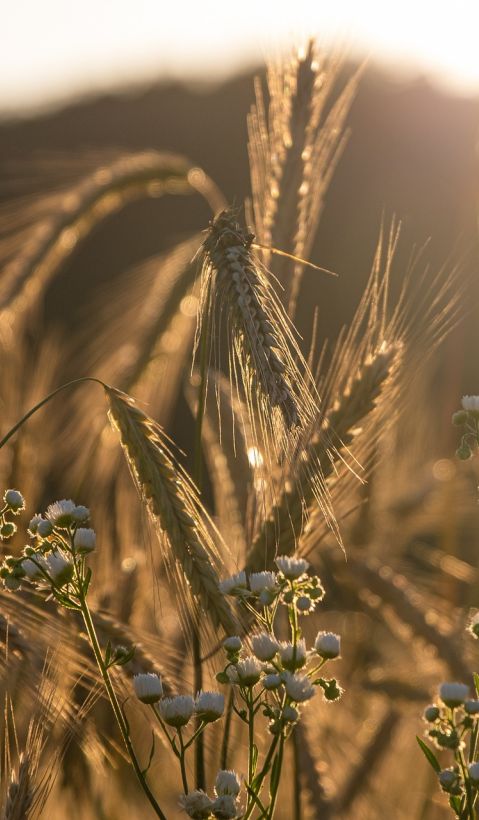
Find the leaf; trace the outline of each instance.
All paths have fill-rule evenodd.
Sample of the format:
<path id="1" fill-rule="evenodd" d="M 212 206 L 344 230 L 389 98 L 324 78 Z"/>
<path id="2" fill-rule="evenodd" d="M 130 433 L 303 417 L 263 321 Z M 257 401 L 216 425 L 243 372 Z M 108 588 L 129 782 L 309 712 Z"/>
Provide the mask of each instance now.
<path id="1" fill-rule="evenodd" d="M 417 736 L 416 737 L 418 744 L 426 758 L 434 770 L 438 773 L 441 771 L 441 767 L 436 757 L 432 751 L 422 740 L 422 739 Z"/>
<path id="2" fill-rule="evenodd" d="M 478 696 L 479 698 L 479 674 L 475 673 L 473 675 L 476 692 L 476 696 Z"/>

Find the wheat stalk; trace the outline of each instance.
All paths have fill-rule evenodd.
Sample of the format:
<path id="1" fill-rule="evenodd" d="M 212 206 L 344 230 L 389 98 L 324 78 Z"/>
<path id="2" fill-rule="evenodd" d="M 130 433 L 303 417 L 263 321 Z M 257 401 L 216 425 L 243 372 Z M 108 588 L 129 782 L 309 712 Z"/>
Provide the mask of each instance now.
<path id="1" fill-rule="evenodd" d="M 159 195 L 165 193 L 189 194 L 198 191 L 210 202 L 213 211 L 222 205 L 222 197 L 212 182 L 200 169 L 194 167 L 183 157 L 150 151 L 123 157 L 96 171 L 65 194 L 56 210 L 47 218 L 34 225 L 24 240 L 22 250 L 5 269 L 0 290 L 0 306 L 1 326 L 9 325 L 17 315 L 35 300 L 79 241 L 84 238 L 99 221 L 138 197 Z"/>
<path id="2" fill-rule="evenodd" d="M 162 537 L 167 565 L 177 568 L 176 575 L 183 584 L 185 580 L 216 628 L 221 625 L 227 634 L 232 634 L 237 627 L 236 620 L 228 603 L 219 590 L 217 568 L 218 557 L 205 523 L 202 510 L 194 488 L 189 478 L 175 461 L 166 443 L 166 438 L 157 424 L 136 407 L 128 396 L 112 388 L 105 388 L 109 404 L 109 416 L 114 427 L 118 430 L 126 457 L 136 484 Z"/>
<path id="3" fill-rule="evenodd" d="M 338 458 L 341 451 L 353 441 L 359 424 L 367 415 L 373 411 L 393 369 L 398 351 L 395 346 L 387 350 L 380 350 L 366 362 L 327 415 L 318 434 L 307 447 L 298 463 L 299 477 L 283 490 L 256 537 L 247 558 L 247 567 L 253 571 L 272 566 L 276 554 L 291 554 L 294 550 L 303 527 L 306 513 L 317 498 L 315 475 L 323 482 L 334 472 L 334 460 Z"/>
<path id="4" fill-rule="evenodd" d="M 17 771 L 12 771 L 11 780 L 8 789 L 4 813 L 3 820 L 25 820 L 28 816 L 32 801 L 32 794 L 30 772 L 30 760 L 28 754 L 21 753 Z"/>

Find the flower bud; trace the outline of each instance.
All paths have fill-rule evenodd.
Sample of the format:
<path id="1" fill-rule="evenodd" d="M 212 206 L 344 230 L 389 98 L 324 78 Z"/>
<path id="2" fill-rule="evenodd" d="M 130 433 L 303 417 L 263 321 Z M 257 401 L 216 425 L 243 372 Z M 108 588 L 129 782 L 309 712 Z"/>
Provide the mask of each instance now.
<path id="1" fill-rule="evenodd" d="M 424 712 L 424 718 L 427 722 L 434 723 L 438 719 L 440 715 L 440 708 L 433 704 L 427 707 Z"/>
<path id="2" fill-rule="evenodd" d="M 10 508 L 15 515 L 22 510 L 25 506 L 24 498 L 21 493 L 17 490 L 12 489 L 8 489 L 4 495 L 4 501 Z"/>

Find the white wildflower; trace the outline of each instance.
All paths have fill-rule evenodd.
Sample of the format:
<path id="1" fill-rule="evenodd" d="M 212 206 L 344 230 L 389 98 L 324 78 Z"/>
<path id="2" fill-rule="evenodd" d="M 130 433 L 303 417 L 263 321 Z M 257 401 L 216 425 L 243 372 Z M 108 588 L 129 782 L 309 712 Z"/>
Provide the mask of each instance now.
<path id="1" fill-rule="evenodd" d="M 252 573 L 249 578 L 249 583 L 250 589 L 253 593 L 258 594 L 265 590 L 273 591 L 277 589 L 277 584 L 276 575 L 274 572 L 264 571 L 262 572 Z"/>
<path id="2" fill-rule="evenodd" d="M 440 697 L 444 704 L 452 708 L 462 705 L 469 695 L 469 688 L 467 685 L 460 683 L 444 683 L 440 686 L 439 693 Z"/>
<path id="3" fill-rule="evenodd" d="M 242 685 L 248 686 L 252 686 L 257 683 L 260 677 L 262 669 L 262 666 L 254 656 L 248 656 L 237 663 L 236 670 L 239 681 Z"/>
<path id="4" fill-rule="evenodd" d="M 158 702 L 161 698 L 163 694 L 163 688 L 161 679 L 156 673 L 140 673 L 133 676 L 133 685 L 136 696 L 142 702 L 146 704 L 150 704 Z"/>
<path id="5" fill-rule="evenodd" d="M 43 519 L 38 522 L 37 529 L 37 535 L 43 538 L 47 538 L 53 531 L 53 527 L 51 522 L 47 520 Z"/>
<path id="6" fill-rule="evenodd" d="M 33 536 L 37 534 L 37 528 L 39 523 L 44 520 L 40 514 L 35 514 L 32 518 L 29 523 L 28 528 L 28 532 Z"/>
<path id="7" fill-rule="evenodd" d="M 228 666 L 226 670 L 226 674 L 230 683 L 238 683 L 239 679 L 236 667 L 231 665 L 229 666 Z"/>
<path id="8" fill-rule="evenodd" d="M 307 614 L 312 612 L 315 607 L 315 603 L 309 596 L 303 595 L 297 598 L 296 605 L 298 611 L 303 614 Z"/>
<path id="9" fill-rule="evenodd" d="M 467 629 L 474 638 L 479 638 L 479 610 L 471 616 L 468 624 Z"/>
<path id="10" fill-rule="evenodd" d="M 281 642 L 279 645 L 279 653 L 283 667 L 289 670 L 293 671 L 303 667 L 306 662 L 307 655 L 305 642 L 303 638 L 294 645 L 292 642 Z"/>
<path id="11" fill-rule="evenodd" d="M 276 558 L 275 562 L 284 577 L 290 580 L 294 580 L 300 578 L 307 570 L 309 566 L 309 562 L 304 559 L 287 556 L 281 556 Z"/>
<path id="12" fill-rule="evenodd" d="M 267 633 L 263 632 L 252 637 L 251 644 L 252 642 L 252 649 L 255 656 L 262 661 L 271 661 L 278 651 L 278 642 Z"/>
<path id="13" fill-rule="evenodd" d="M 166 698 L 160 701 L 158 708 L 161 716 L 165 723 L 176 728 L 186 725 L 189 721 L 194 712 L 195 704 L 194 699 L 190 696 L 182 695 L 171 698 Z"/>
<path id="14" fill-rule="evenodd" d="M 466 700 L 464 706 L 465 712 L 470 715 L 475 715 L 479 714 L 479 700 Z"/>
<path id="15" fill-rule="evenodd" d="M 21 562 L 21 566 L 24 571 L 27 578 L 32 581 L 39 580 L 45 577 L 40 568 L 43 567 L 46 569 L 45 562 L 42 555 L 37 555 L 34 560 L 27 558 Z"/>
<path id="16" fill-rule="evenodd" d="M 220 770 L 217 775 L 215 785 L 215 792 L 218 796 L 227 795 L 232 795 L 236 797 L 239 794 L 241 786 L 240 780 L 236 772 L 229 770 Z"/>
<path id="17" fill-rule="evenodd" d="M 426 722 L 433 723 L 439 718 L 440 714 L 440 708 L 436 704 L 432 704 L 426 708 L 424 712 L 424 719 Z"/>
<path id="18" fill-rule="evenodd" d="M 78 524 L 85 523 L 89 519 L 90 515 L 90 510 L 86 507 L 82 505 L 76 505 L 72 513 L 72 517 L 74 522 Z"/>
<path id="19" fill-rule="evenodd" d="M 341 641 L 340 636 L 330 632 L 319 632 L 315 640 L 314 646 L 317 653 L 324 659 L 330 660 L 338 658 L 340 656 L 341 646 Z"/>
<path id="20" fill-rule="evenodd" d="M 217 692 L 208 692 L 202 691 L 198 693 L 195 703 L 195 712 L 202 720 L 209 723 L 218 720 L 222 715 L 224 711 L 224 695 Z"/>
<path id="21" fill-rule="evenodd" d="M 282 680 L 279 674 L 272 673 L 265 676 L 262 681 L 262 684 L 265 689 L 269 691 L 275 690 L 279 688 L 281 684 Z"/>
<path id="22" fill-rule="evenodd" d="M 73 565 L 71 561 L 59 551 L 54 551 L 45 558 L 45 570 L 56 586 L 61 587 L 69 581 L 71 580 L 73 573 Z"/>
<path id="23" fill-rule="evenodd" d="M 17 490 L 11 489 L 7 489 L 4 494 L 4 499 L 5 503 L 9 506 L 12 512 L 17 513 L 24 509 L 25 505 L 24 499 L 21 493 Z"/>
<path id="24" fill-rule="evenodd" d="M 282 679 L 287 695 L 294 701 L 300 703 L 308 700 L 314 696 L 315 690 L 311 684 L 307 676 L 299 675 L 288 672 L 284 672 L 282 675 Z"/>
<path id="25" fill-rule="evenodd" d="M 230 636 L 223 641 L 223 645 L 224 649 L 228 652 L 239 652 L 242 647 L 242 642 L 240 636 Z"/>
<path id="26" fill-rule="evenodd" d="M 247 588 L 247 583 L 246 574 L 243 570 L 220 582 L 219 585 L 220 591 L 225 595 L 233 595 L 242 594 Z"/>
<path id="27" fill-rule="evenodd" d="M 445 769 L 440 771 L 438 775 L 439 782 L 444 791 L 449 792 L 454 788 L 457 783 L 458 779 L 457 773 L 452 769 Z"/>
<path id="28" fill-rule="evenodd" d="M 465 411 L 470 412 L 479 411 L 479 396 L 473 395 L 467 395 L 462 397 L 462 401 L 461 402 L 462 406 Z"/>
<path id="29" fill-rule="evenodd" d="M 179 802 L 181 807 L 187 815 L 195 820 L 206 820 L 211 814 L 213 802 L 203 790 L 195 790 L 181 796 Z"/>
<path id="30" fill-rule="evenodd" d="M 233 820 L 238 817 L 238 808 L 236 800 L 232 795 L 220 795 L 214 802 L 212 808 L 212 812 L 215 818 L 219 820 Z"/>
<path id="31" fill-rule="evenodd" d="M 73 520 L 73 514 L 76 506 L 72 500 L 63 499 L 55 502 L 48 507 L 46 512 L 46 516 L 54 526 L 61 528 L 66 528 L 72 524 Z"/>
<path id="32" fill-rule="evenodd" d="M 282 715 L 284 720 L 289 723 L 295 723 L 299 718 L 299 713 L 294 707 L 290 706 L 285 706 Z"/>
<path id="33" fill-rule="evenodd" d="M 94 530 L 90 528 L 79 528 L 75 531 L 74 538 L 74 545 L 75 551 L 85 554 L 94 551 L 96 546 L 96 534 Z"/>

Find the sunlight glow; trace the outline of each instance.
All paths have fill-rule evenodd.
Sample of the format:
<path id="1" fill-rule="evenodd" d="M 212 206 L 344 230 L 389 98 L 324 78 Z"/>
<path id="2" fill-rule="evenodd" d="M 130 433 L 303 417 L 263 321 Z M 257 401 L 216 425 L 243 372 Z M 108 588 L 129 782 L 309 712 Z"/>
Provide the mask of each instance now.
<path id="1" fill-rule="evenodd" d="M 315 34 L 325 43 L 339 42 L 353 53 L 368 54 L 374 59 L 419 71 L 464 93 L 479 91 L 479 52 L 477 48 L 477 33 L 479 29 L 479 3 L 475 0 L 458 0 L 454 3 L 408 0 L 393 4 L 377 0 L 299 0 L 289 3 L 243 1 L 240 6 L 215 1 L 168 3 L 155 0 L 138 0 L 133 4 L 124 0 L 85 0 L 80 4 L 66 3 L 62 0 L 18 0 L 4 5 L 0 33 L 0 108 L 4 110 L 42 104 L 91 90 L 97 91 L 159 76 L 205 79 L 230 73 L 242 67 L 262 62 L 267 54 Z"/>

